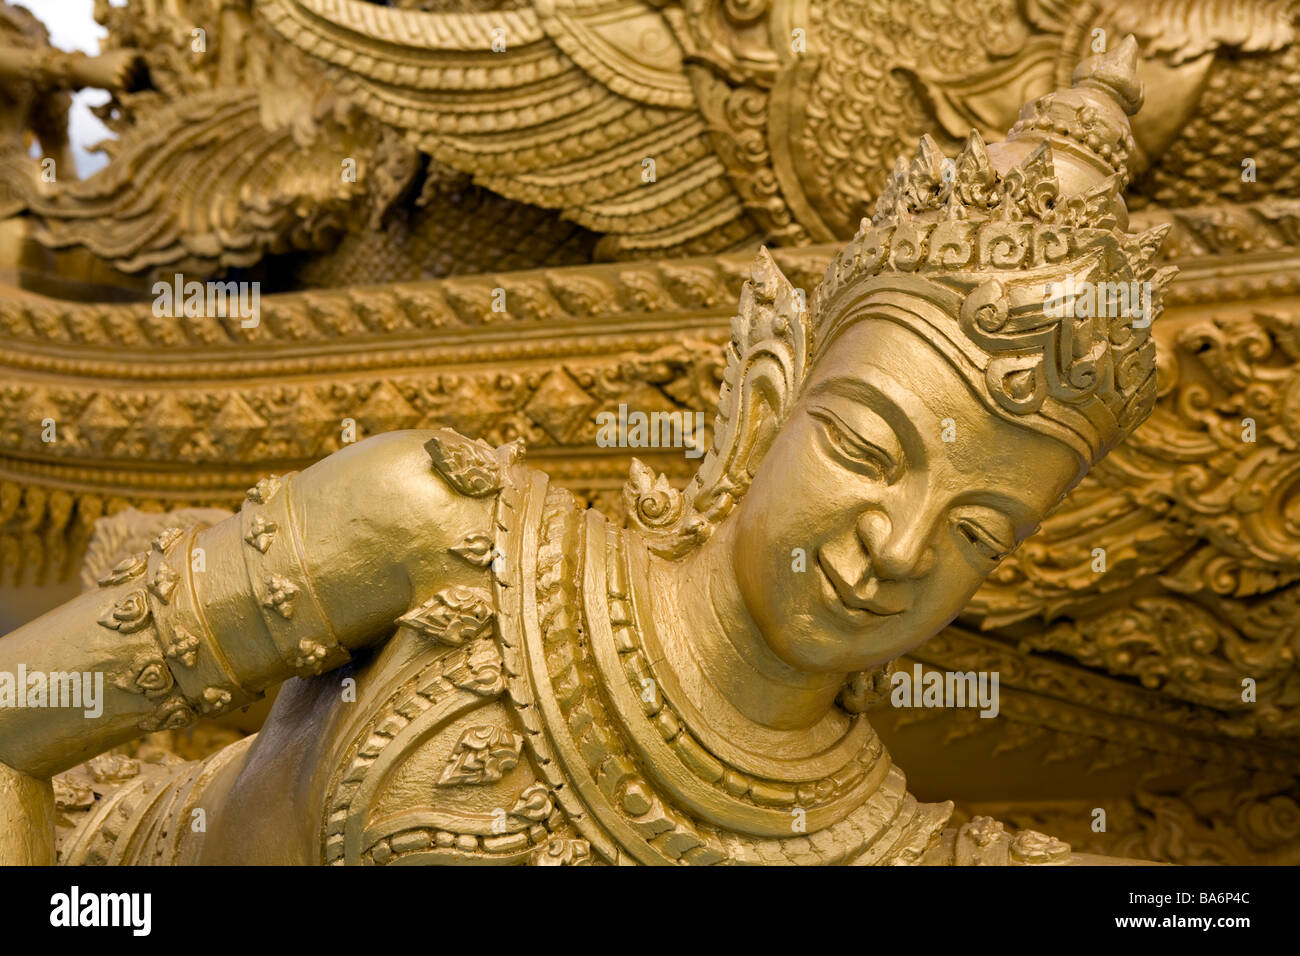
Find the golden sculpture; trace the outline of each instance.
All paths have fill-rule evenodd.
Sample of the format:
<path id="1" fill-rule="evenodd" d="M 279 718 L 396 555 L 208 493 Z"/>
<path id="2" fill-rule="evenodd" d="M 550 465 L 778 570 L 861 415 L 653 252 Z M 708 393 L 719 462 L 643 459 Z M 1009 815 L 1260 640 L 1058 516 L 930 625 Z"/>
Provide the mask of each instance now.
<path id="1" fill-rule="evenodd" d="M 21 210 L 38 188 L 39 166 L 27 153 L 27 133 L 39 136 L 44 157 L 72 170 L 66 127 L 68 104 L 66 90 L 93 86 L 113 90 L 129 88 L 139 57 L 131 50 L 118 50 L 97 58 L 78 53 L 66 53 L 49 47 L 46 29 L 27 9 L 6 4 L 0 8 L 0 80 L 3 97 L 0 101 L 0 160 L 4 165 L 4 178 L 0 182 L 0 218 L 6 218 Z"/>
<path id="2" fill-rule="evenodd" d="M 26 247 L 28 220 L 20 215 L 57 181 L 61 169 L 65 178 L 75 175 L 66 130 L 69 105 L 68 91 L 90 86 L 117 91 L 131 88 L 141 70 L 141 59 L 134 50 L 120 49 L 95 57 L 50 48 L 45 28 L 28 9 L 7 4 L 0 5 L 0 283 L 20 284 L 29 277 L 21 274 L 32 256 Z M 39 163 L 28 153 L 33 139 L 39 140 L 42 157 Z M 80 262 L 81 270 L 94 274 L 96 263 Z"/>
<path id="3" fill-rule="evenodd" d="M 494 448 L 448 429 L 392 433 L 357 444 L 296 475 L 266 477 L 250 490 L 240 514 L 203 530 L 163 529 L 147 551 L 123 559 L 90 591 L 0 641 L 0 670 L 110 675 L 95 722 L 73 709 L 0 708 L 0 758 L 28 790 L 12 802 L 33 806 L 33 783 L 139 735 L 240 707 L 291 675 L 307 678 L 285 689 L 260 732 L 205 759 L 124 773 L 120 757 L 62 777 L 65 863 L 845 863 L 1078 863 L 1065 843 L 1032 830 L 1012 834 L 987 816 L 947 828 L 952 805 L 918 803 L 862 713 L 882 666 L 939 632 L 1090 468 L 1150 413 L 1156 394 L 1155 347 L 1147 330 L 1172 271 L 1153 264 L 1164 229 L 1129 235 L 1121 191 L 1134 144 L 1126 117 L 1142 104 L 1133 39 L 1080 65 L 1073 87 L 1030 102 L 1005 142 L 987 147 L 976 130 L 951 162 L 928 137 L 888 183 L 869 222 L 829 266 L 810 308 L 765 251 L 758 254 L 732 330 L 711 447 L 685 494 L 638 464 L 625 489 L 629 527 L 621 530 L 522 463 L 520 442 Z M 1044 287 L 1144 287 L 1146 310 L 1054 315 Z"/>
<path id="4" fill-rule="evenodd" d="M 810 292 L 891 179 L 890 164 L 927 132 L 945 156 L 958 156 L 970 128 L 998 139 L 1023 103 L 1066 85 L 1078 61 L 1135 32 L 1146 105 L 1134 118 L 1126 196 L 1134 232 L 1167 228 L 1159 259 L 1182 268 L 1151 336 L 1158 356 L 1155 412 L 1089 472 L 1034 536 L 990 574 L 954 623 L 898 661 L 899 678 L 1000 674 L 997 720 L 969 708 L 873 706 L 870 722 L 923 801 L 957 800 L 947 827 L 987 815 L 1066 839 L 1077 850 L 1173 862 L 1293 862 L 1300 858 L 1294 618 L 1300 565 L 1295 408 L 1297 254 L 1294 29 L 1286 6 L 1191 0 L 896 5 L 886 0 L 774 0 L 770 3 L 644 2 L 404 0 L 393 9 L 347 0 L 133 0 L 124 8 L 98 6 L 110 64 L 144 63 L 147 82 L 119 75 L 101 116 L 119 138 L 99 176 L 27 186 L 0 231 L 0 284 L 0 339 L 0 571 L 0 633 L 71 597 L 76 575 L 93 584 L 171 525 L 205 534 L 261 476 L 307 466 L 369 434 L 445 425 L 495 446 L 525 438 L 532 464 L 618 525 L 626 514 L 660 561 L 704 548 L 683 525 L 660 526 L 655 515 L 696 516 L 672 497 L 700 463 L 674 448 L 602 448 L 597 423 L 627 407 L 666 420 L 710 412 L 726 397 L 729 327 L 760 238 L 793 286 Z M 260 727 L 265 708 L 229 711 L 116 748 L 56 778 L 63 849 L 116 814 L 145 818 L 176 759 L 199 760 Z M 235 315 L 157 315 L 151 287 L 184 278 L 261 280 L 261 321 L 246 328 Z M 30 184 L 27 132 L 55 156 L 61 133 L 55 94 L 13 114 L 24 153 L 8 152 Z M 48 815 L 41 781 L 13 776 L 5 810 Z M 882 670 L 852 680 L 842 702 L 864 707 L 889 690 Z M 21 104 L 30 91 L 10 76 L 0 86 Z M 819 574 L 810 549 L 793 581 Z M 55 69 L 50 91 L 77 84 Z"/>

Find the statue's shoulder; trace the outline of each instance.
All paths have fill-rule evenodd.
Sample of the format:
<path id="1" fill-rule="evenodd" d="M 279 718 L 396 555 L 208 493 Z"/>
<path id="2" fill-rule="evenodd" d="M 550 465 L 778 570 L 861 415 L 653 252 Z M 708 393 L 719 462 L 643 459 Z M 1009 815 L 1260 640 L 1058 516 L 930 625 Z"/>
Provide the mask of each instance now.
<path id="1" fill-rule="evenodd" d="M 346 447 L 325 459 L 320 465 L 334 477 L 340 475 L 355 475 L 361 480 L 379 487 L 402 482 L 412 489 L 428 484 L 429 476 L 437 476 L 442 486 L 459 497 L 470 499 L 491 498 L 504 486 L 508 467 L 522 456 L 523 443 L 519 440 L 496 448 L 480 439 L 471 439 L 450 428 L 443 427 L 432 429 L 411 429 L 383 433 Z"/>
<path id="2" fill-rule="evenodd" d="M 333 514 L 339 519 L 346 517 L 353 534 L 367 528 L 368 534 L 392 542 L 421 541 L 425 548 L 458 544 L 464 526 L 488 525 L 499 493 L 510 481 L 511 464 L 522 454 L 521 442 L 494 448 L 481 440 L 471 439 L 447 428 L 386 432 L 342 449 L 296 476 L 294 494 L 303 507 L 317 514 Z M 442 541 L 449 533 L 458 540 Z"/>
<path id="3" fill-rule="evenodd" d="M 539 613 L 527 609 L 522 592 L 532 592 L 571 541 L 570 529 L 584 513 L 575 497 L 521 464 L 522 443 L 494 447 L 446 428 L 380 435 L 373 449 L 356 448 L 358 464 L 375 474 L 383 495 L 402 496 L 401 509 L 439 513 L 438 528 L 408 528 L 407 538 L 421 537 L 423 553 L 410 561 L 413 606 L 397 620 L 395 633 L 357 675 L 356 719 L 344 716 L 332 738 L 323 812 L 322 857 L 324 863 L 508 863 L 565 861 L 582 855 L 548 786 L 539 776 L 528 746 L 529 722 L 521 715 L 513 678 L 524 679 L 523 627 Z M 417 525 L 422 519 L 411 513 L 403 521 Z"/>
<path id="4" fill-rule="evenodd" d="M 523 454 L 523 441 L 518 440 L 495 448 L 480 439 L 470 439 L 449 428 L 439 428 L 427 433 L 427 439 L 423 441 L 422 446 L 437 473 L 449 486 L 462 495 L 473 498 L 482 498 L 496 495 L 506 483 L 508 470 Z"/>

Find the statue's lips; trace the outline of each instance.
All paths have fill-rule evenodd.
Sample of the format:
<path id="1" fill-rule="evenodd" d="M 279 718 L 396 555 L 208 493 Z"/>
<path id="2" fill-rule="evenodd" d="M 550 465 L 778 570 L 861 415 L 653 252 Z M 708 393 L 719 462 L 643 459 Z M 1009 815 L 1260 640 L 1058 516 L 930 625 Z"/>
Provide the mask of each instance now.
<path id="1" fill-rule="evenodd" d="M 901 613 L 903 608 L 893 609 L 860 595 L 849 585 L 828 560 L 819 552 L 815 561 L 817 567 L 821 574 L 823 598 L 833 611 L 855 624 L 862 624 L 875 618 L 891 616 Z"/>

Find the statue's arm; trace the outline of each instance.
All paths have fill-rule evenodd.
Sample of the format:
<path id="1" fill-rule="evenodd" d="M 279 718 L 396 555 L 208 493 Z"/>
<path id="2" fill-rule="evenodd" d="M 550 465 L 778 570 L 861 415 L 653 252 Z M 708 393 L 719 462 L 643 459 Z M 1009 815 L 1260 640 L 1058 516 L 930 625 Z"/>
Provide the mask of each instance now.
<path id="1" fill-rule="evenodd" d="M 88 592 L 0 639 L 0 674 L 45 675 L 49 699 L 45 707 L 0 706 L 0 762 L 28 777 L 45 778 L 152 730 L 181 727 L 200 716 L 221 713 L 256 699 L 265 689 L 295 675 L 317 674 L 347 662 L 350 651 L 379 643 L 391 633 L 394 620 L 442 585 L 465 583 L 466 573 L 484 573 L 449 554 L 448 547 L 491 527 L 491 499 L 460 496 L 432 469 L 424 444 L 432 433 L 407 431 L 385 434 L 341 451 L 298 474 L 258 483 L 238 515 L 202 531 L 162 533 L 149 551 L 120 564 L 101 587 Z M 102 699 L 91 701 L 84 690 L 77 706 L 50 706 L 61 689 L 49 674 L 77 674 L 88 689 L 102 682 Z"/>

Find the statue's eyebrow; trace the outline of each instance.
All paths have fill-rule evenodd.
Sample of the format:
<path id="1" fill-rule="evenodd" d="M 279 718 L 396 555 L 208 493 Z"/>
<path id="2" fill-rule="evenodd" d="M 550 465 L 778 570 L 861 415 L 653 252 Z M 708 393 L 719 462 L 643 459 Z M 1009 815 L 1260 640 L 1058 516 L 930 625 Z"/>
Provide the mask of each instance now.
<path id="1" fill-rule="evenodd" d="M 809 394 L 812 399 L 829 393 L 869 406 L 883 413 L 899 438 L 906 458 L 919 462 L 924 461 L 924 443 L 913 416 L 923 410 L 933 412 L 914 394 L 893 381 L 886 379 L 878 386 L 867 379 L 850 376 L 835 376 L 818 383 Z"/>
<path id="2" fill-rule="evenodd" d="M 1032 529 L 1034 524 L 1032 509 L 1028 504 L 1012 495 L 993 489 L 981 489 L 968 493 L 958 504 L 971 504 L 989 507 L 1001 512 L 1013 525 L 1013 534 L 1018 540 L 1029 535 L 1020 536 L 1019 527 L 1028 526 Z"/>

